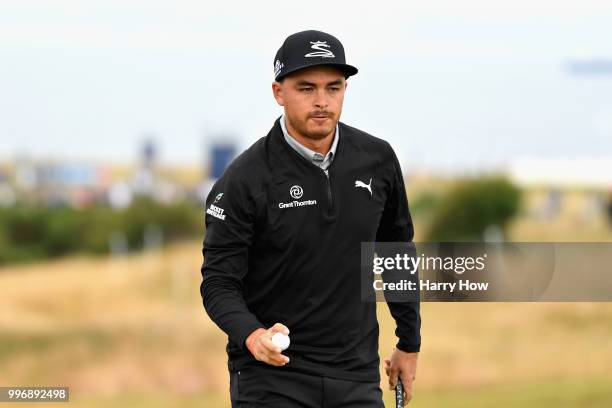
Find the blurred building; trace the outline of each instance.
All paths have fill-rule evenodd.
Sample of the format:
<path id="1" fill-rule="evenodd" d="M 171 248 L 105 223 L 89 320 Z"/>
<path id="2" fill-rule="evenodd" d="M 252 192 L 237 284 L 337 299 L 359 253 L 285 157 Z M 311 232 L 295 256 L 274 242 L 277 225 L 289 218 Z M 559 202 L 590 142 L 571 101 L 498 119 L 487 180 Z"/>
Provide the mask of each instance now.
<path id="1" fill-rule="evenodd" d="M 210 152 L 211 158 L 210 164 L 209 178 L 215 180 L 220 177 L 231 162 L 236 156 L 237 148 L 235 144 L 225 143 L 213 145 Z"/>
<path id="2" fill-rule="evenodd" d="M 201 204 L 204 202 L 214 183 L 222 174 L 236 156 L 237 152 L 237 144 L 231 141 L 233 137 L 216 137 L 219 141 L 212 144 L 209 149 L 208 154 L 208 160 L 204 160 L 203 171 L 204 176 L 202 182 L 198 188 L 197 193 L 198 200 Z"/>
<path id="3" fill-rule="evenodd" d="M 582 187 L 606 190 L 612 186 L 612 157 L 596 157 L 592 158 L 522 158 L 513 161 L 510 166 L 510 175 L 512 180 L 519 185 L 524 186 L 538 186 L 538 185 L 561 188 L 569 188 Z"/>
<path id="4" fill-rule="evenodd" d="M 509 176 L 514 183 L 524 189 L 540 190 L 540 198 L 532 203 L 529 209 L 534 216 L 541 219 L 549 220 L 554 219 L 564 212 L 567 206 L 573 206 L 574 212 L 581 214 L 581 219 L 585 221 L 593 221 L 607 216 L 608 211 L 607 196 L 612 187 L 612 157 L 598 157 L 594 158 L 524 158 L 513 161 L 509 169 Z"/>
<path id="5" fill-rule="evenodd" d="M 195 166 L 169 166 L 159 169 L 155 159 L 156 155 L 154 147 L 148 143 L 141 151 L 140 160 L 138 166 L 105 164 L 76 160 L 61 160 L 35 159 L 27 157 L 19 157 L 12 162 L 0 163 L 0 206 L 11 206 L 19 202 L 26 202 L 47 207 L 60 207 L 83 208 L 97 204 L 110 205 L 114 208 L 124 208 L 130 205 L 136 196 L 146 196 L 155 201 L 167 204 L 188 199 L 195 199 L 201 178 Z"/>
<path id="6" fill-rule="evenodd" d="M 156 163 L 158 150 L 152 138 L 146 138 L 142 144 L 140 155 L 140 163 L 132 180 L 132 187 L 135 193 L 148 196 L 153 195 L 156 182 L 155 169 L 155 165 Z"/>

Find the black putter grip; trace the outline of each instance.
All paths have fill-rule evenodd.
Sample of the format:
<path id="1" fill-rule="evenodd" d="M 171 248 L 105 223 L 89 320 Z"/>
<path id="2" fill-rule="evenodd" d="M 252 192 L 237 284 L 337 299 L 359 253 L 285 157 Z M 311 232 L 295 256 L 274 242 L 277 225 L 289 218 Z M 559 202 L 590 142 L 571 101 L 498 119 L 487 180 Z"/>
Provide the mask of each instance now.
<path id="1" fill-rule="evenodd" d="M 398 379 L 395 390 L 396 392 L 396 408 L 403 408 L 404 406 L 404 393 L 403 395 L 404 390 L 403 385 L 401 380 L 398 375 Z"/>

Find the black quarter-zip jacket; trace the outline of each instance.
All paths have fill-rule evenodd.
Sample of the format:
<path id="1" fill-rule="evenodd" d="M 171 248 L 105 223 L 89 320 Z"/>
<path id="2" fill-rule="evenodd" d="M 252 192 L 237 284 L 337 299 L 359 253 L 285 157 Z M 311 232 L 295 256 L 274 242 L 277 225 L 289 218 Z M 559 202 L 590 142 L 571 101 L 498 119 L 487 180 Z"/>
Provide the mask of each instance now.
<path id="1" fill-rule="evenodd" d="M 280 321 L 290 329 L 291 346 L 283 352 L 291 362 L 278 368 L 356 381 L 379 381 L 378 328 L 375 303 L 361 301 L 360 257 L 361 242 L 412 242 L 413 226 L 408 206 L 402 173 L 395 153 L 387 142 L 339 121 L 340 140 L 327 177 L 324 171 L 298 154 L 284 139 L 279 118 L 268 133 L 235 159 L 213 187 L 206 201 L 206 233 L 204 237 L 201 293 L 205 309 L 211 318 L 228 336 L 228 369 L 233 372 L 251 365 L 266 365 L 253 357 L 244 343 L 248 335 L 258 328 L 267 328 Z M 418 302 L 387 303 L 397 325 L 398 349 L 414 353 L 420 349 L 420 318 Z M 358 180 L 365 186 L 356 186 Z"/>

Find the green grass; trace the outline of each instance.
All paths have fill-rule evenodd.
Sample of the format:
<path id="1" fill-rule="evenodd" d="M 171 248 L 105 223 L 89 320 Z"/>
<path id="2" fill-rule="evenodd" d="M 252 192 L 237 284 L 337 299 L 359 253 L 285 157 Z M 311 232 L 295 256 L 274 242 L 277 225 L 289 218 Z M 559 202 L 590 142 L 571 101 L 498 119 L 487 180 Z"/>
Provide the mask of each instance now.
<path id="1" fill-rule="evenodd" d="M 200 395 L 183 396 L 161 393 L 151 393 L 145 394 L 135 393 L 112 396 L 75 395 L 71 390 L 70 403 L 54 403 L 50 406 L 57 408 L 165 408 L 225 408 L 230 406 L 229 397 Z M 3 404 L 2 408 L 27 408 L 23 403 L 15 403 L 13 404 Z"/>
<path id="2" fill-rule="evenodd" d="M 0 365 L 0 386 L 71 386 L 71 402 L 54 407 L 229 408 L 229 397 L 225 345 L 227 338 L 205 315 L 198 292 L 201 242 L 172 246 L 154 254 L 143 254 L 117 259 L 74 257 L 41 264 L 0 268 Z M 609 369 L 612 358 L 612 303 L 423 303 L 423 342 L 417 374 L 416 393 L 410 407 L 511 407 L 612 407 L 612 376 Z M 393 322 L 386 305 L 379 304 L 381 358 L 388 355 L 396 342 Z M 383 390 L 387 406 L 393 407 L 393 393 Z M 11 404 L 18 408 L 32 404 Z"/>
<path id="3" fill-rule="evenodd" d="M 487 386 L 451 388 L 435 390 L 418 390 L 418 385 L 414 401 L 410 405 L 416 408 L 442 407 L 447 408 L 487 408 L 491 407 L 504 408 L 546 407 L 565 408 L 603 408 L 612 406 L 612 377 L 608 378 L 576 378 L 542 382 L 533 382 L 522 384 L 493 385 Z M 389 394 L 385 406 L 393 406 L 393 397 Z"/>
<path id="4" fill-rule="evenodd" d="M 577 378 L 535 383 L 479 386 L 420 390 L 417 385 L 416 395 L 409 406 L 415 408 L 538 408 L 603 408 L 612 406 L 612 377 L 608 378 Z M 178 395 L 163 392 L 143 394 L 139 393 L 120 394 L 115 396 L 79 395 L 72 392 L 70 404 L 52 404 L 56 407 L 121 408 L 125 407 L 136 408 L 226 408 L 230 406 L 228 394 L 212 394 Z M 394 395 L 385 389 L 385 407 L 394 407 Z M 6 404 L 7 408 L 13 406 L 17 408 L 24 406 L 17 404 Z"/>
<path id="5" fill-rule="evenodd" d="M 6 359 L 17 357 L 21 353 L 35 354 L 38 353 L 47 353 L 56 348 L 66 349 L 78 344 L 86 344 L 95 351 L 98 352 L 109 349 L 112 343 L 115 338 L 107 332 L 95 329 L 77 329 L 73 330 L 47 333 L 23 333 L 4 330 L 0 333 L 0 362 Z"/>

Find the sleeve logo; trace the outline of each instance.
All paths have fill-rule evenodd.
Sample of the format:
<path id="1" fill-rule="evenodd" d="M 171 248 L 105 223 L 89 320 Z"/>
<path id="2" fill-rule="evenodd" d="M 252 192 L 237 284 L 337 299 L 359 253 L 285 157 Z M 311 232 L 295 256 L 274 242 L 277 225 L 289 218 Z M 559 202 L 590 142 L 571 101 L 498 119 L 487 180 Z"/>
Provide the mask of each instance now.
<path id="1" fill-rule="evenodd" d="M 224 214 L 224 209 L 221 208 L 213 204 L 211 204 L 209 208 L 206 211 L 206 213 L 212 216 L 221 220 L 225 220 L 226 216 L 226 214 Z"/>

